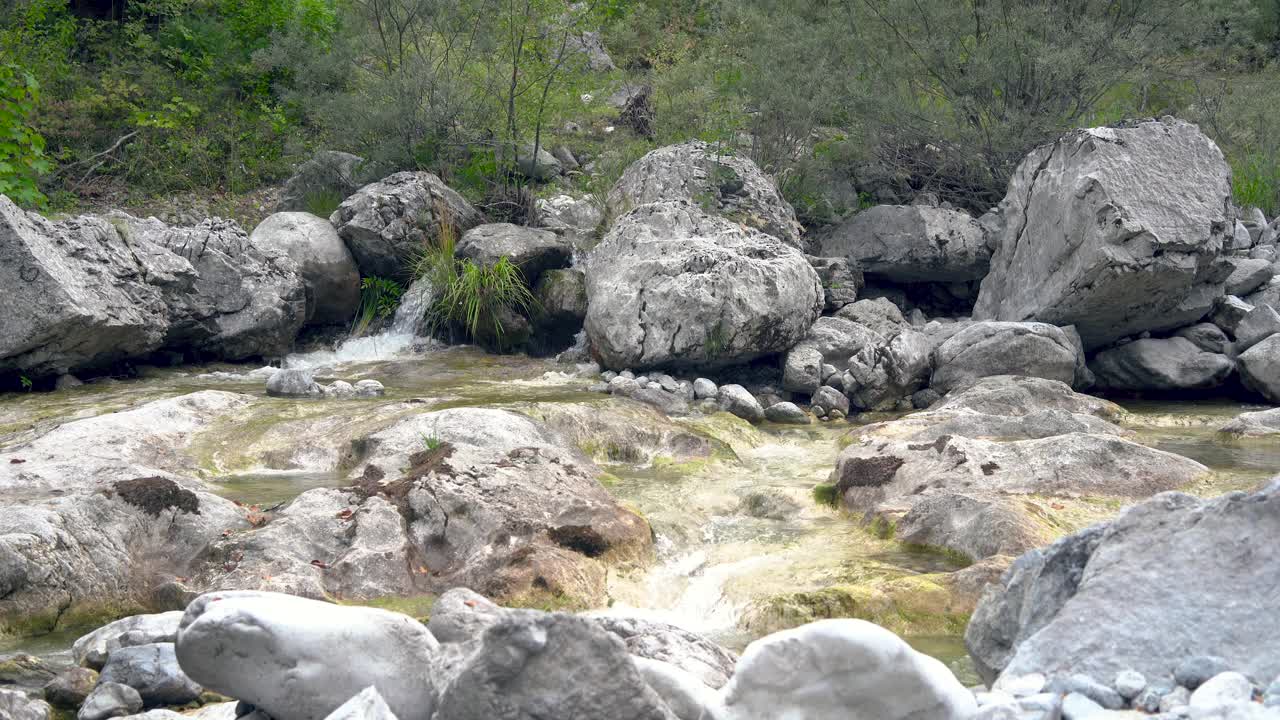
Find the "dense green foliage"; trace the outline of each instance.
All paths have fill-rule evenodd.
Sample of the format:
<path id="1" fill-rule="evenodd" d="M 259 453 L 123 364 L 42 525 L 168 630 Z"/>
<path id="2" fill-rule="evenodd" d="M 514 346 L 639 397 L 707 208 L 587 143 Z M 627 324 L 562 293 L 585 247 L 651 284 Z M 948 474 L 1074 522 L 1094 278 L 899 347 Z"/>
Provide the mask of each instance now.
<path id="1" fill-rule="evenodd" d="M 696 137 L 732 144 L 777 175 L 787 195 L 808 223 L 840 216 L 870 202 L 904 200 L 924 188 L 976 210 L 999 200 L 1012 167 L 1032 147 L 1073 126 L 1172 113 L 1198 122 L 1219 142 L 1234 166 L 1237 201 L 1280 214 L 1280 0 L 598 0 L 576 4 L 561 0 L 128 0 L 121 17 L 100 19 L 74 13 L 66 0 L 15 0 L 0 8 L 0 134 L 6 141 L 0 185 L 26 205 L 40 202 L 40 189 L 58 205 L 100 195 L 249 190 L 282 179 L 292 164 L 319 146 L 356 152 L 383 169 L 431 169 L 478 202 L 500 208 L 528 204 L 511 189 L 519 146 L 564 144 L 605 170 L 655 144 Z M 603 99 L 626 83 L 651 86 L 652 127 L 637 137 Z M 599 31 L 618 70 L 591 70 L 577 46 L 585 31 Z M 600 192 L 599 183 L 583 177 L 584 190 Z"/>
<path id="2" fill-rule="evenodd" d="M 404 291 L 402 286 L 393 280 L 374 276 L 363 278 L 361 284 L 361 300 L 351 330 L 352 336 L 358 337 L 364 335 L 377 322 L 387 320 L 393 316 Z"/>
<path id="3" fill-rule="evenodd" d="M 30 123 L 39 95 L 39 84 L 32 75 L 11 64 L 0 65 L 0 192 L 21 204 L 41 205 L 45 198 L 36 185 L 38 176 L 49 170 L 50 164 L 44 156 L 45 141 Z"/>

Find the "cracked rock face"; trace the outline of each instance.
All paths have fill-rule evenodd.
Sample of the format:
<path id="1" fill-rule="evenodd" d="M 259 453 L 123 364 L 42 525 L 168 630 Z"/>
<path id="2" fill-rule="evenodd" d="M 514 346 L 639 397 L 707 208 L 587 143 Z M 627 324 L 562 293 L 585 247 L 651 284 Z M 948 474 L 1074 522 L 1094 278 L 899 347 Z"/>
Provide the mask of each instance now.
<path id="1" fill-rule="evenodd" d="M 345 200 L 329 218 L 354 257 L 362 275 L 401 279 L 408 274 L 417 253 L 437 239 L 441 224 L 451 224 L 459 235 L 482 222 L 484 218 L 463 197 L 444 184 L 437 176 L 426 172 L 399 172 L 363 187 Z"/>
<path id="2" fill-rule="evenodd" d="M 603 364 L 614 369 L 735 364 L 788 349 L 803 339 L 823 307 L 824 295 L 818 276 L 801 252 L 768 235 L 708 214 L 688 202 L 661 202 L 640 207 L 620 219 L 587 260 L 588 313 L 584 327 Z"/>
<path id="3" fill-rule="evenodd" d="M 801 247 L 803 229 L 797 220 L 793 209 L 781 195 L 773 181 L 748 158 L 721 151 L 701 140 L 656 149 L 629 166 L 611 190 L 607 199 L 607 209 L 615 218 L 648 203 L 683 200 L 696 203 L 709 213 L 732 220 L 747 227 L 757 229 L 794 247 Z"/>
<path id="4" fill-rule="evenodd" d="M 153 218 L 143 220 L 118 212 L 104 217 L 84 216 L 56 222 L 18 208 L 6 198 L 0 197 L 0 312 L 0 370 L 15 370 L 35 375 L 58 374 L 102 367 L 164 349 L 234 360 L 286 352 L 306 317 L 304 287 L 296 264 L 282 253 L 255 247 L 236 223 L 215 218 L 191 227 L 169 226 Z"/>
<path id="5" fill-rule="evenodd" d="M 1142 122 L 1133 126 L 1079 130 L 1031 152 L 1015 172 L 1002 205 L 1003 227 L 974 311 L 974 318 L 1015 321 L 1035 320 L 1061 326 L 1076 325 L 1086 349 L 1094 349 L 1135 333 L 1171 329 L 1196 322 L 1210 310 L 1232 268 L 1217 258 L 1234 225 L 1229 168 L 1217 146 L 1193 124 L 1170 120 Z"/>

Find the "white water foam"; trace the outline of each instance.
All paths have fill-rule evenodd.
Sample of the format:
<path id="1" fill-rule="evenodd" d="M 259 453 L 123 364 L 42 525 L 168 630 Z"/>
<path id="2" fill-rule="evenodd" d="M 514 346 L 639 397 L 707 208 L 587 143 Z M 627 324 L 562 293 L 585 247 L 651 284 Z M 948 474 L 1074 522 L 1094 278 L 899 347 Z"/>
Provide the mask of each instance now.
<path id="1" fill-rule="evenodd" d="M 427 310 L 433 301 L 435 294 L 430 282 L 425 279 L 420 279 L 412 283 L 402 296 L 390 326 L 384 332 L 371 336 L 351 338 L 343 341 L 336 349 L 291 354 L 284 359 L 283 366 L 287 368 L 316 369 L 337 367 L 358 363 L 381 362 L 395 359 L 403 355 L 417 344 L 431 341 L 420 338 L 417 332 Z"/>

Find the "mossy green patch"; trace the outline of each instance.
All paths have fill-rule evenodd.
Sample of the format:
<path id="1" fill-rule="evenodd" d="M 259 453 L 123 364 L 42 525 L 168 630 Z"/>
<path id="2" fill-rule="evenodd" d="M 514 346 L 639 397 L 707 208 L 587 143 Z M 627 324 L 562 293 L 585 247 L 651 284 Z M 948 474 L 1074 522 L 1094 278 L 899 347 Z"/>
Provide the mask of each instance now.
<path id="1" fill-rule="evenodd" d="M 119 599 L 105 602 L 80 601 L 62 609 L 54 609 L 26 615 L 11 614 L 0 617 L 0 637 L 34 637 L 51 633 L 62 629 L 83 627 L 89 629 L 97 628 L 124 617 L 150 612 L 141 604 L 130 600 Z"/>
<path id="2" fill-rule="evenodd" d="M 879 578 L 856 584 L 847 584 L 771 597 L 757 602 L 745 613 L 743 624 L 753 634 L 770 633 L 823 619 L 848 618 L 867 620 L 903 636 L 957 636 L 963 633 L 973 608 L 955 596 L 947 586 L 946 573 L 922 575 L 909 575 L 891 579 Z"/>
<path id="3" fill-rule="evenodd" d="M 813 499 L 817 504 L 827 506 L 833 508 L 838 508 L 839 504 L 839 495 L 835 485 L 830 483 L 819 483 L 813 487 L 812 492 Z"/>
<path id="4" fill-rule="evenodd" d="M 339 600 L 339 604 L 349 606 L 360 606 L 381 609 L 396 612 L 413 617 L 425 623 L 429 618 L 438 596 L 432 594 L 421 594 L 423 595 L 399 596 L 388 596 L 364 600 Z"/>

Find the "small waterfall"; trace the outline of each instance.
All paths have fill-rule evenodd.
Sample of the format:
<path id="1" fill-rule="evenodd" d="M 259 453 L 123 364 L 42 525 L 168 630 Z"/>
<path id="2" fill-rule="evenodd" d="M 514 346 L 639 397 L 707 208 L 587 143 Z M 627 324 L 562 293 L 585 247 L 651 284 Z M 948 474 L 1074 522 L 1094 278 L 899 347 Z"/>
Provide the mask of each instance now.
<path id="1" fill-rule="evenodd" d="M 394 336 L 403 335 L 416 336 L 420 325 L 428 309 L 435 298 L 435 291 L 429 279 L 424 277 L 414 281 L 403 294 L 399 305 L 396 311 L 390 328 L 386 334 Z"/>
<path id="2" fill-rule="evenodd" d="M 350 338 L 342 342 L 337 349 L 289 355 L 282 364 L 288 368 L 330 368 L 350 363 L 375 362 L 390 360 L 410 349 L 418 338 L 418 331 L 423 319 L 435 296 L 433 287 L 427 279 L 421 278 L 412 283 L 404 293 L 389 327 L 378 335 Z"/>

